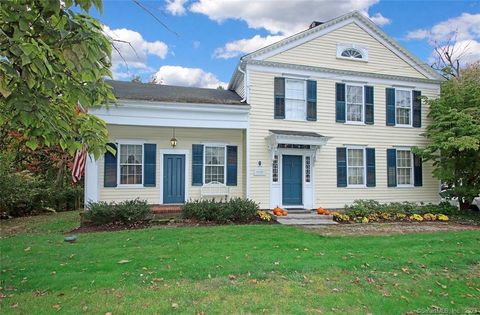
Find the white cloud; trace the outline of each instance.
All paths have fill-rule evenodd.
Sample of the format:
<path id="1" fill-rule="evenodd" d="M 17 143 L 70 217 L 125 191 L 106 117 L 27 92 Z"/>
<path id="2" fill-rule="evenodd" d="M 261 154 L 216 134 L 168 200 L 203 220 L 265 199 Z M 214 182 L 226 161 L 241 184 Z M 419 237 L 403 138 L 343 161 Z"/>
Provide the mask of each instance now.
<path id="1" fill-rule="evenodd" d="M 446 20 L 435 25 L 429 29 L 419 29 L 412 31 L 407 34 L 407 39 L 426 39 L 432 42 L 439 42 L 447 40 L 455 36 L 458 41 L 461 41 L 471 39 L 480 39 L 480 14 L 474 14 L 464 13 L 457 17 Z"/>
<path id="2" fill-rule="evenodd" d="M 246 22 L 250 28 L 258 29 L 263 28 L 273 34 L 292 34 L 300 31 L 306 29 L 312 21 L 326 21 L 354 10 L 358 10 L 368 12 L 368 8 L 380 0 L 344 0 L 332 1 L 328 0 L 316 1 L 307 0 L 287 1 L 272 1 L 238 0 L 221 1 L 213 0 L 199 0 L 190 6 L 191 11 L 197 13 L 204 14 L 214 21 L 221 22 L 229 19 L 242 20 Z M 384 24 L 389 20 L 378 13 L 372 17 L 379 23 Z"/>
<path id="3" fill-rule="evenodd" d="M 391 23 L 391 20 L 385 17 L 380 13 L 376 13 L 375 15 L 371 16 L 366 15 L 376 24 L 380 26 L 387 25 Z"/>
<path id="4" fill-rule="evenodd" d="M 170 14 L 175 15 L 185 15 L 186 13 L 185 2 L 186 4 L 187 0 L 166 0 L 166 4 L 165 8 Z"/>
<path id="5" fill-rule="evenodd" d="M 441 22 L 430 28 L 424 29 L 419 29 L 409 32 L 406 36 L 407 39 L 416 40 L 427 40 L 432 46 L 444 48 L 447 44 L 453 45 L 453 60 L 460 59 L 462 64 L 467 64 L 480 60 L 480 14 L 474 14 L 464 13 L 459 16 Z M 434 61 L 437 54 L 433 51 L 429 59 L 430 63 Z"/>
<path id="6" fill-rule="evenodd" d="M 113 49 L 112 54 L 112 69 L 116 70 L 120 68 L 126 68 L 125 63 L 130 68 L 145 70 L 151 70 L 147 64 L 147 59 L 149 55 L 156 56 L 164 60 L 168 52 L 168 45 L 161 41 L 156 41 L 150 42 L 145 40 L 141 34 L 132 30 L 123 28 L 121 29 L 110 29 L 108 26 L 104 25 L 103 30 L 106 34 L 114 40 L 120 40 L 112 42 L 116 49 Z"/>
<path id="7" fill-rule="evenodd" d="M 212 88 L 216 88 L 219 86 L 227 87 L 227 83 L 219 80 L 213 73 L 207 72 L 199 68 L 191 68 L 179 66 L 166 65 L 161 67 L 158 72 L 154 76 L 154 82 L 159 84 L 174 85 L 194 87 Z"/>
<path id="8" fill-rule="evenodd" d="M 254 37 L 247 39 L 242 39 L 226 43 L 224 47 L 218 48 L 214 51 L 214 57 L 217 58 L 227 59 L 240 56 L 254 51 L 263 47 L 268 46 L 286 37 L 282 35 L 270 35 L 263 37 L 259 35 L 255 35 Z"/>

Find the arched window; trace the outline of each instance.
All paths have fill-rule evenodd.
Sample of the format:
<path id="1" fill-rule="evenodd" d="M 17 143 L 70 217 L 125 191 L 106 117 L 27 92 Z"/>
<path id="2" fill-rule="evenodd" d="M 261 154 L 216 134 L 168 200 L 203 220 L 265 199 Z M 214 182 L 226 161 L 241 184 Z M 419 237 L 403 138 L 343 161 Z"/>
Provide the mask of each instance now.
<path id="1" fill-rule="evenodd" d="M 343 50 L 341 54 L 342 57 L 353 58 L 359 59 L 363 59 L 363 56 L 361 52 L 356 49 L 352 48 L 348 48 L 344 50 Z"/>

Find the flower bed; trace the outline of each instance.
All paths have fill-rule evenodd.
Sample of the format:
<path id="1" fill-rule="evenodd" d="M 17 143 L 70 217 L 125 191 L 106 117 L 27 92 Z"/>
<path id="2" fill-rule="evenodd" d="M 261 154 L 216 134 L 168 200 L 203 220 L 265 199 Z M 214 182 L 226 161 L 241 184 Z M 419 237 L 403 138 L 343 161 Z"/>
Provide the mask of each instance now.
<path id="1" fill-rule="evenodd" d="M 457 208 L 448 203 L 432 204 L 422 204 L 418 205 L 410 202 L 395 202 L 382 204 L 374 200 L 355 200 L 352 205 L 345 205 L 345 212 L 332 212 L 335 221 L 342 223 L 358 223 L 381 222 L 392 222 L 397 221 L 412 222 L 435 221 L 440 221 L 445 222 L 449 220 L 448 215 L 458 212 Z"/>

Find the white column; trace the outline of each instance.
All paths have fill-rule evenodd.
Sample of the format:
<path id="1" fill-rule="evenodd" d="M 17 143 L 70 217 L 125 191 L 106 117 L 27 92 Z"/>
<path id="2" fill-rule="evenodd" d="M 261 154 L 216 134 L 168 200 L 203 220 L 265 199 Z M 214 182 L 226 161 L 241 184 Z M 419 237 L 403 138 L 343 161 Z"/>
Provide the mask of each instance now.
<path id="1" fill-rule="evenodd" d="M 86 163 L 85 172 L 85 180 L 84 195 L 85 205 L 89 202 L 97 202 L 99 199 L 99 194 L 98 173 L 99 169 L 98 165 L 98 161 L 95 160 L 93 155 L 90 155 L 87 159 Z"/>

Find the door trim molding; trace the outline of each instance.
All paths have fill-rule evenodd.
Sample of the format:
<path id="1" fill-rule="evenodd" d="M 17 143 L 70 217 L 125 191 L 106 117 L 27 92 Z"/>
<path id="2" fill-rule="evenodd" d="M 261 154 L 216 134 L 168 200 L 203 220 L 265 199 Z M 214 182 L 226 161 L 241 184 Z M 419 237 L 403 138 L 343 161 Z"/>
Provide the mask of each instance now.
<path id="1" fill-rule="evenodd" d="M 185 203 L 188 199 L 189 175 L 188 169 L 188 165 L 190 165 L 190 155 L 189 150 L 169 149 L 160 149 L 159 160 L 160 158 L 159 165 L 159 171 L 157 176 L 160 178 L 158 178 L 160 193 L 159 191 L 160 197 L 160 204 L 164 204 L 163 188 L 164 184 L 163 179 L 164 155 L 174 154 L 173 155 L 185 155 Z"/>

